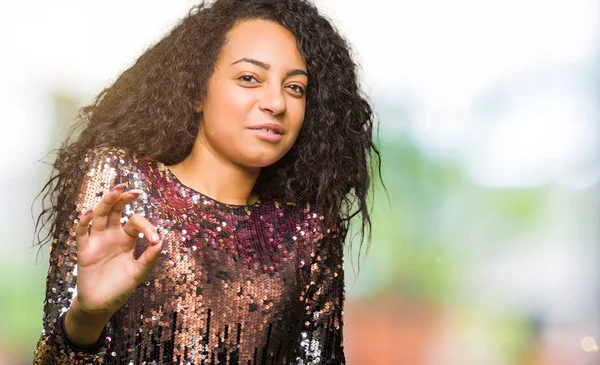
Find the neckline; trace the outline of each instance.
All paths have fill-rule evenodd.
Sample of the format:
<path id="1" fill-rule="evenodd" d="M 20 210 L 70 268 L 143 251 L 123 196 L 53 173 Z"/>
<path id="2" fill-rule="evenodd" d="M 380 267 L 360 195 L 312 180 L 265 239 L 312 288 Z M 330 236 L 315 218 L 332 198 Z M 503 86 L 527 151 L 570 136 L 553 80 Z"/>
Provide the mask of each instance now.
<path id="1" fill-rule="evenodd" d="M 254 203 L 250 204 L 233 204 L 222 202 L 211 197 L 199 191 L 188 186 L 179 180 L 179 178 L 162 162 L 158 161 L 159 166 L 159 170 L 164 170 L 170 179 L 171 179 L 178 184 L 184 189 L 187 190 L 193 194 L 196 194 L 200 196 L 204 199 L 214 202 L 215 205 L 228 207 L 233 208 L 251 208 L 258 207 L 262 205 L 262 197 L 259 195 L 258 199 Z"/>

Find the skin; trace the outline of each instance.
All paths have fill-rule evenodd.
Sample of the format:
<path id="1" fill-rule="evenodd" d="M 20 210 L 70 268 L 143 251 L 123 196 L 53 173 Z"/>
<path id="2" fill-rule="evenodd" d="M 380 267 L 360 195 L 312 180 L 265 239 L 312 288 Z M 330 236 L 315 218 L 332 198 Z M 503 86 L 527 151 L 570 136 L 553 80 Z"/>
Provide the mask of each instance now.
<path id="1" fill-rule="evenodd" d="M 251 193 L 261 168 L 272 164 L 285 155 L 295 142 L 303 122 L 305 110 L 305 91 L 308 85 L 305 64 L 298 50 L 293 34 L 277 23 L 261 20 L 245 21 L 233 28 L 209 81 L 207 100 L 197 100 L 196 110 L 202 113 L 200 130 L 191 153 L 182 163 L 169 167 L 182 183 L 219 201 L 236 205 L 252 204 L 257 198 Z M 280 141 L 268 142 L 257 138 L 247 127 L 263 123 L 277 123 L 284 127 L 285 131 Z"/>
<path id="2" fill-rule="evenodd" d="M 219 201 L 238 205 L 253 204 L 259 197 L 252 191 L 262 167 L 271 165 L 285 155 L 294 144 L 303 122 L 306 102 L 304 94 L 308 84 L 305 64 L 298 50 L 294 35 L 277 23 L 261 20 L 250 20 L 239 23 L 228 34 L 228 40 L 222 51 L 208 85 L 206 98 L 195 103 L 196 110 L 202 113 L 199 122 L 201 127 L 191 154 L 181 163 L 168 167 L 182 183 Z M 124 185 L 118 185 L 105 195 L 95 210 L 82 214 L 76 228 L 78 267 L 77 293 L 65 317 L 65 330 L 72 340 L 81 345 L 96 343 L 109 318 L 125 304 L 136 287 L 143 281 L 158 259 L 161 249 L 160 238 L 151 223 L 140 215 L 135 215 L 122 227 L 120 219 L 124 206 L 139 196 L 140 190 L 123 191 Z M 278 142 L 271 142 L 258 138 L 248 127 L 264 123 L 278 123 L 286 130 Z M 151 243 L 137 261 L 132 255 L 138 233 L 143 233 Z M 88 227 L 92 221 L 92 229 L 88 234 Z"/>

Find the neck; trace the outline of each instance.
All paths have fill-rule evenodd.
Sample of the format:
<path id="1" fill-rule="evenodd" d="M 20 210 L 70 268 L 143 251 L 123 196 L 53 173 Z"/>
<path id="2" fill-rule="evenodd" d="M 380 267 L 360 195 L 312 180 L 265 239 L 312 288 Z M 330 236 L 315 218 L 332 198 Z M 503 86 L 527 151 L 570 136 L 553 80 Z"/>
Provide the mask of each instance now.
<path id="1" fill-rule="evenodd" d="M 235 205 L 246 205 L 255 203 L 259 196 L 253 193 L 253 188 L 260 172 L 260 168 L 249 169 L 235 164 L 220 157 L 203 141 L 198 139 L 194 145 L 191 153 L 182 162 L 168 167 L 171 172 L 185 185 L 203 194 L 223 203 Z"/>

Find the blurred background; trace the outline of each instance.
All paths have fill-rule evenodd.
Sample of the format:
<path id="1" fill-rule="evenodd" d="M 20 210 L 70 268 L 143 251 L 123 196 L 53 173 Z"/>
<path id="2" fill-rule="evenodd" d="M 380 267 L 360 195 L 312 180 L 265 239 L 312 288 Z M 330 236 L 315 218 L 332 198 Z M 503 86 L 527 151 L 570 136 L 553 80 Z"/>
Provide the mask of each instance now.
<path id="1" fill-rule="evenodd" d="M 599 2 L 592 0 L 369 0 L 321 0 L 316 2 L 354 46 L 363 83 L 374 104 L 380 121 L 379 143 L 383 156 L 383 175 L 388 194 L 377 185 L 374 204 L 372 245 L 367 255 L 362 254 L 358 276 L 358 246 L 346 254 L 345 347 L 349 365 L 477 365 L 600 365 L 600 227 L 600 81 Z M 40 162 L 58 144 L 79 108 L 87 104 L 183 16 L 195 1 L 129 1 L 105 0 L 101 2 L 28 0 L 0 2 L 0 102 L 1 118 L 0 151 L 4 165 L 0 177 L 0 365 L 30 364 L 40 332 L 49 247 L 33 248 L 32 202 L 50 173 L 48 167 Z"/>

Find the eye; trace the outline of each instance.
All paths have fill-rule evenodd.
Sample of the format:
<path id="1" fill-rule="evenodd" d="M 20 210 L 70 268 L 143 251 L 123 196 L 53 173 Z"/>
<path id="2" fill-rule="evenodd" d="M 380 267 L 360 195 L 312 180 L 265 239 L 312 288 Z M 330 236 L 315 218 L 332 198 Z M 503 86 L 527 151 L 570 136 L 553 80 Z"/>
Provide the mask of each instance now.
<path id="1" fill-rule="evenodd" d="M 305 92 L 304 88 L 302 86 L 294 84 L 290 85 L 289 86 L 290 90 L 291 89 L 297 94 L 301 96 L 304 96 Z"/>
<path id="2" fill-rule="evenodd" d="M 239 77 L 237 78 L 243 83 L 248 84 L 252 84 L 254 80 L 255 81 L 259 81 L 253 76 L 255 75 L 247 74 Z"/>

